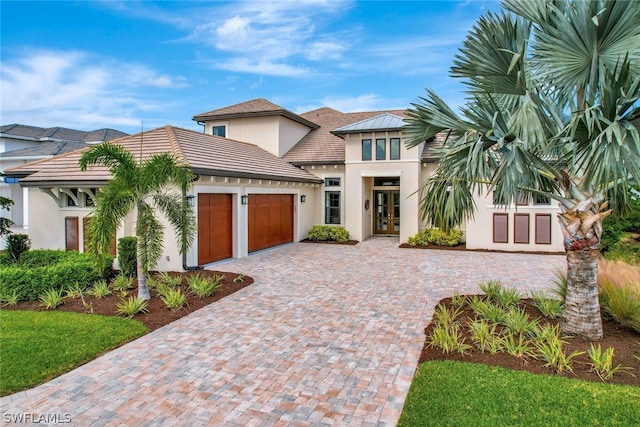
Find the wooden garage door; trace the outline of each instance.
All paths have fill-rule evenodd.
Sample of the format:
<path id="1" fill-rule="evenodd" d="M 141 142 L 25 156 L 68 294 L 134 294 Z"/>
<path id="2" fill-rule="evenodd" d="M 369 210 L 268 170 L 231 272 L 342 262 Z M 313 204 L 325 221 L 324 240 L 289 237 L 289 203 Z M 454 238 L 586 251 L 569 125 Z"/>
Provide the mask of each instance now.
<path id="1" fill-rule="evenodd" d="M 248 251 L 251 252 L 286 243 L 293 241 L 293 195 L 271 194 L 249 194 L 248 243 Z"/>
<path id="2" fill-rule="evenodd" d="M 198 200 L 198 264 L 201 265 L 233 257 L 233 249 L 232 240 L 233 236 L 232 203 L 232 194 L 209 194 L 199 193 L 197 198 Z"/>

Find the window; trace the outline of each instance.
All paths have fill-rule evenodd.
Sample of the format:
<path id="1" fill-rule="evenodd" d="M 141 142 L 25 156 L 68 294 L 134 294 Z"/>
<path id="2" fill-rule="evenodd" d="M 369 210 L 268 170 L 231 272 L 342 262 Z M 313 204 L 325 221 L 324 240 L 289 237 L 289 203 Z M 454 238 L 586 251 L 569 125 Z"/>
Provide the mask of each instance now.
<path id="1" fill-rule="evenodd" d="M 514 243 L 529 244 L 529 214 L 514 214 Z"/>
<path id="2" fill-rule="evenodd" d="M 376 160 L 385 160 L 386 158 L 386 139 L 382 138 L 378 138 L 377 140 L 376 138 Z"/>
<path id="3" fill-rule="evenodd" d="M 221 137 L 226 137 L 226 126 L 222 125 L 223 126 L 213 126 L 212 131 L 212 135 L 218 136 Z"/>
<path id="4" fill-rule="evenodd" d="M 341 184 L 341 178 L 337 177 L 338 178 L 326 178 L 325 181 L 325 187 L 339 187 Z"/>
<path id="5" fill-rule="evenodd" d="M 527 206 L 529 203 L 529 199 L 527 195 L 522 193 L 519 193 L 517 199 L 517 205 L 520 206 Z"/>
<path id="6" fill-rule="evenodd" d="M 534 203 L 535 201 L 535 205 L 550 205 L 551 203 L 551 199 L 548 197 L 541 195 L 536 195 L 535 198 Z"/>
<path id="7" fill-rule="evenodd" d="M 390 160 L 399 160 L 400 158 L 400 138 L 390 138 Z"/>
<path id="8" fill-rule="evenodd" d="M 370 139 L 363 139 L 362 142 L 362 160 L 364 161 L 368 161 L 372 160 L 372 140 Z"/>
<path id="9" fill-rule="evenodd" d="M 65 194 L 66 202 L 66 206 L 69 207 L 75 207 L 79 205 L 75 201 L 78 200 L 78 192 L 77 188 L 70 188 L 72 189 L 68 189 L 71 194 L 73 194 L 74 197 L 68 194 Z"/>
<path id="10" fill-rule="evenodd" d="M 325 194 L 325 224 L 340 224 L 340 191 L 326 191 Z"/>

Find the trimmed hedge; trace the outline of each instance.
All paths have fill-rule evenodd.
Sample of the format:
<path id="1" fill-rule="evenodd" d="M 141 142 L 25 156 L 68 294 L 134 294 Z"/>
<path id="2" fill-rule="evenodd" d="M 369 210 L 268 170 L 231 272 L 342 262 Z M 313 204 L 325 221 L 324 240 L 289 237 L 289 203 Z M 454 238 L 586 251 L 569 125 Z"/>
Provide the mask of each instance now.
<path id="1" fill-rule="evenodd" d="M 73 252 L 42 250 L 23 252 L 20 263 L 0 267 L 0 295 L 10 295 L 15 292 L 20 300 L 36 300 L 48 289 L 64 289 L 77 283 L 85 287 L 92 285 L 95 281 L 108 278 L 112 273 L 111 266 L 113 262 L 113 257 L 107 257 L 102 266 L 97 266 L 95 259 L 87 255 Z"/>
<path id="2" fill-rule="evenodd" d="M 118 262 L 122 274 L 128 277 L 135 277 L 137 274 L 137 238 L 134 236 L 129 236 L 118 239 Z"/>
<path id="3" fill-rule="evenodd" d="M 312 241 L 328 241 L 347 242 L 349 239 L 349 232 L 345 228 L 341 226 L 323 225 L 314 225 L 309 232 L 308 239 Z"/>
<path id="4" fill-rule="evenodd" d="M 407 243 L 411 246 L 427 246 L 431 244 L 443 246 L 455 246 L 461 243 L 463 235 L 462 231 L 457 229 L 451 230 L 448 234 L 441 230 L 432 228 L 420 231 L 415 235 L 409 238 Z"/>

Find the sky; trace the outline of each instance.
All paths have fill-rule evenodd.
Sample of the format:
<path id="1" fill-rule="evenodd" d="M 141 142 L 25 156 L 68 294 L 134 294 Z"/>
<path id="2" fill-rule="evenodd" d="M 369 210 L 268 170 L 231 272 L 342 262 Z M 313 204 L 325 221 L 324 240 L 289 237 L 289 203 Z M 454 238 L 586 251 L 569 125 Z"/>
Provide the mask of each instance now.
<path id="1" fill-rule="evenodd" d="M 194 115 L 257 98 L 265 98 L 297 114 L 326 106 L 345 112 L 409 108 L 429 87 L 455 108 L 464 102 L 464 86 L 448 75 L 452 62 L 470 29 L 483 13 L 500 10 L 498 1 L 357 1 L 323 0 L 215 2 L 197 1 L 45 1 L 1 1 L 0 11 L 0 125 L 15 123 L 44 127 L 62 126 L 82 130 L 114 128 L 131 134 L 169 124 L 199 131 L 203 128 L 191 119 Z"/>

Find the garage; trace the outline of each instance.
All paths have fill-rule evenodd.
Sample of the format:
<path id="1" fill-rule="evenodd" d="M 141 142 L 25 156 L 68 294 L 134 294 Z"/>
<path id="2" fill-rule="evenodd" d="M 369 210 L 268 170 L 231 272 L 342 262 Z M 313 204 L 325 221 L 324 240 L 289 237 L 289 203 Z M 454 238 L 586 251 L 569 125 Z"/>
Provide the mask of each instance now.
<path id="1" fill-rule="evenodd" d="M 215 194 L 199 193 L 197 198 L 198 200 L 198 265 L 202 265 L 233 257 L 233 207 L 231 194 Z"/>
<path id="2" fill-rule="evenodd" d="M 252 252 L 263 249 L 291 242 L 293 241 L 293 195 L 289 194 L 250 194 L 248 198 L 248 252 Z"/>

